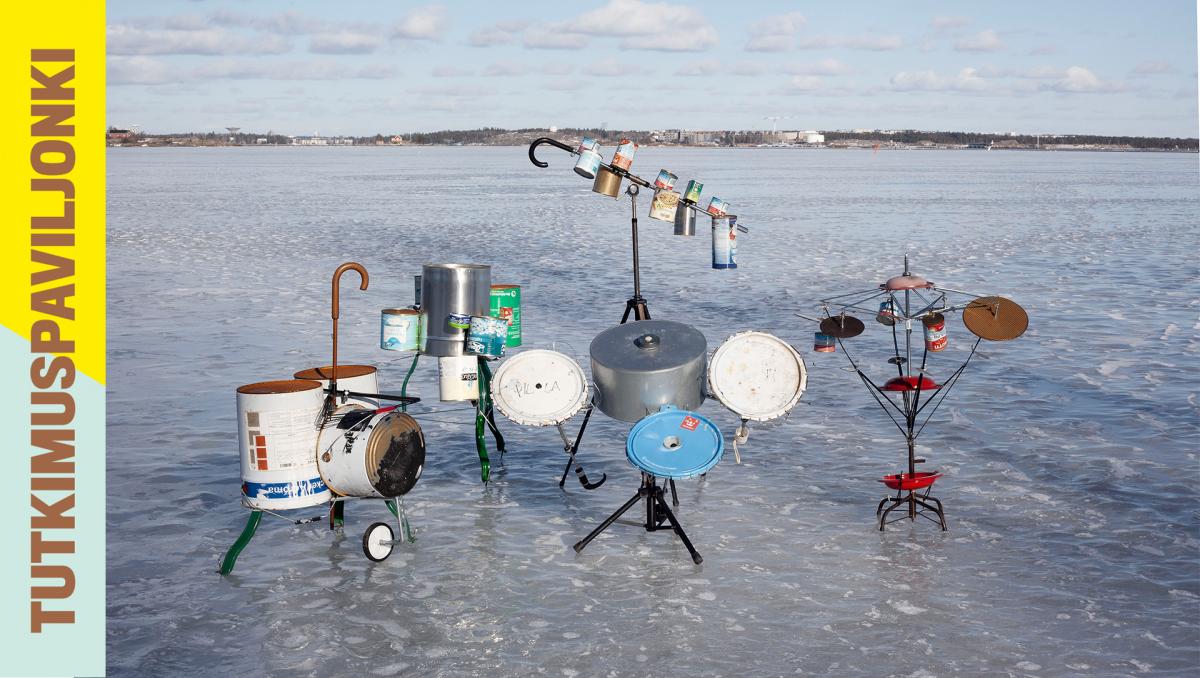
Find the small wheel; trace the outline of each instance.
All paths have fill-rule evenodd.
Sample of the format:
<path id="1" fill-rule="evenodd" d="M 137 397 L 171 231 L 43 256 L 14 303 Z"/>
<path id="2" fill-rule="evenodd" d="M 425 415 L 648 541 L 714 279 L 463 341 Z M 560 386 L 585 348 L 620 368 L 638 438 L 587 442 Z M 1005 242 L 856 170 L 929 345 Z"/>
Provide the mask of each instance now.
<path id="1" fill-rule="evenodd" d="M 394 534 L 392 528 L 387 523 L 377 522 L 368 527 L 363 536 L 363 552 L 368 559 L 375 562 L 380 562 L 389 557 L 393 550 Z"/>

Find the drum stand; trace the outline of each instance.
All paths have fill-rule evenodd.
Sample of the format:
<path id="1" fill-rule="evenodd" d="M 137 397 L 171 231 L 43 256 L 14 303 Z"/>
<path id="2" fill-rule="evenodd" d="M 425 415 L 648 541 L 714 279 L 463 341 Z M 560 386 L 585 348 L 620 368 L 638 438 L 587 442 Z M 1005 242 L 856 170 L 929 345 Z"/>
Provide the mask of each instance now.
<path id="1" fill-rule="evenodd" d="M 573 549 L 579 554 L 592 540 L 609 527 L 638 502 L 644 500 L 646 504 L 646 521 L 642 527 L 651 532 L 663 529 L 663 522 L 669 522 L 672 529 L 687 549 L 694 563 L 700 564 L 703 560 L 689 539 L 664 499 L 664 487 L 658 485 L 656 477 L 643 472 L 640 486 L 636 494 L 627 501 L 583 539 L 573 545 Z M 674 503 L 678 505 L 672 482 L 671 486 Z"/>

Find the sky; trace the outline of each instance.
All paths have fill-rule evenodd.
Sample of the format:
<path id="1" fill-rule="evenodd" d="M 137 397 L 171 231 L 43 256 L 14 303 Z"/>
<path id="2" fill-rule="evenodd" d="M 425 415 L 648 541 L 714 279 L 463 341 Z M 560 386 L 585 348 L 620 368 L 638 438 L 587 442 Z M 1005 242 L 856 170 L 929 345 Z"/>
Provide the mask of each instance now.
<path id="1" fill-rule="evenodd" d="M 617 130 L 687 129 L 786 130 L 885 129 L 1197 137 L 1197 0 L 985 2 L 823 2 L 590 0 L 582 2 L 288 2 L 280 0 L 108 0 L 108 124 L 155 133 L 222 130 L 231 126 L 286 134 L 361 135 L 476 128 L 599 127 Z"/>

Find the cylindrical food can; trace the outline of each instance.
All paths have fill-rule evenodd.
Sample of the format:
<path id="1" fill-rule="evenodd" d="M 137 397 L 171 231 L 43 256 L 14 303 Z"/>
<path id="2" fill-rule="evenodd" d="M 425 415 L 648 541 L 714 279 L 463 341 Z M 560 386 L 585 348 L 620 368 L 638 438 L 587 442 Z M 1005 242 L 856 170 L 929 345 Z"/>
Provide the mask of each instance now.
<path id="1" fill-rule="evenodd" d="M 581 153 L 585 151 L 599 151 L 599 141 L 590 137 L 583 137 L 576 151 L 577 153 Z"/>
<path id="2" fill-rule="evenodd" d="M 696 212 L 685 203 L 678 205 L 675 213 L 674 224 L 674 235 L 681 236 L 694 236 L 696 231 Z"/>
<path id="3" fill-rule="evenodd" d="M 396 351 L 417 351 L 420 346 L 420 316 L 419 311 L 412 309 L 384 309 L 381 313 L 381 334 L 380 345 L 382 349 Z"/>
<path id="4" fill-rule="evenodd" d="M 676 192 L 668 190 L 658 190 L 655 194 L 651 204 L 651 208 L 649 214 L 650 218 L 669 222 L 674 221 L 679 204 L 680 194 Z"/>
<path id="5" fill-rule="evenodd" d="M 272 510 L 302 508 L 322 504 L 330 499 L 331 494 L 320 476 L 315 452 L 319 432 L 318 419 L 324 405 L 324 395 L 320 382 L 309 380 L 284 380 L 255 383 L 237 388 L 238 424 L 242 482 L 242 493 L 247 504 L 253 508 Z"/>
<path id="6" fill-rule="evenodd" d="M 414 276 L 414 281 L 415 299 L 414 306 L 419 308 L 422 303 L 422 275 L 418 274 Z"/>
<path id="7" fill-rule="evenodd" d="M 629 139 L 622 139 L 619 144 L 613 157 L 612 166 L 628 171 L 633 161 L 638 145 Z"/>
<path id="8" fill-rule="evenodd" d="M 506 347 L 520 347 L 522 342 L 521 327 L 521 289 L 519 285 L 509 284 L 496 284 L 491 286 L 490 309 L 490 315 L 505 320 L 509 322 L 506 343 Z"/>
<path id="9" fill-rule="evenodd" d="M 715 217 L 721 217 L 727 215 L 729 206 L 727 202 L 715 196 L 710 199 L 710 201 L 706 211 L 711 215 Z"/>
<path id="10" fill-rule="evenodd" d="M 836 342 L 833 336 L 816 331 L 814 341 L 814 352 L 836 352 Z"/>
<path id="11" fill-rule="evenodd" d="M 697 203 L 700 199 L 703 186 L 701 182 L 694 180 L 689 180 L 684 196 L 685 201 L 693 203 Z"/>
<path id="12" fill-rule="evenodd" d="M 339 364 L 336 373 L 338 391 L 349 391 L 364 394 L 379 394 L 377 369 L 369 365 Z M 332 365 L 300 370 L 293 375 L 293 379 L 317 381 L 324 390 L 331 385 L 330 377 L 335 374 Z M 344 401 L 339 397 L 336 405 L 349 404 L 356 404 L 368 409 L 376 409 L 381 406 L 378 398 L 363 396 L 350 396 Z"/>
<path id="13" fill-rule="evenodd" d="M 435 356 L 453 356 L 462 355 L 464 330 L 469 324 L 469 317 L 473 315 L 484 315 L 488 314 L 491 279 L 491 269 L 489 265 L 469 264 L 427 264 L 423 266 L 422 283 L 422 309 L 424 329 L 421 335 L 422 351 Z M 451 315 L 458 316 L 454 325 L 449 322 Z"/>
<path id="14" fill-rule="evenodd" d="M 593 184 L 593 192 L 616 198 L 619 193 L 622 181 L 622 177 L 602 166 L 597 171 L 595 180 Z"/>
<path id="15" fill-rule="evenodd" d="M 654 188 L 664 191 L 670 191 L 673 187 L 678 177 L 665 169 L 661 169 L 654 183 Z"/>
<path id="16" fill-rule="evenodd" d="M 502 358 L 509 325 L 506 320 L 489 316 L 472 316 L 470 327 L 466 340 L 465 352 L 489 358 Z"/>
<path id="17" fill-rule="evenodd" d="M 948 335 L 945 328 L 945 317 L 940 313 L 935 312 L 927 315 L 922 319 L 924 330 L 924 336 L 927 350 L 933 352 L 941 351 L 948 345 Z"/>
<path id="18" fill-rule="evenodd" d="M 712 269 L 726 269 L 737 266 L 731 266 L 731 247 L 733 240 L 728 217 L 712 217 Z"/>
<path id="19" fill-rule="evenodd" d="M 446 322 L 449 327 L 460 329 L 468 329 L 470 325 L 471 314 L 451 313 L 447 315 Z"/>
<path id="20" fill-rule="evenodd" d="M 581 150 L 579 153 L 579 158 L 573 170 L 581 176 L 588 179 L 594 179 L 602 161 L 600 153 L 594 150 Z"/>
<path id="21" fill-rule="evenodd" d="M 737 219 L 737 215 L 728 215 L 730 231 L 729 236 L 729 268 L 737 268 L 737 249 L 738 230 L 736 225 Z"/>
<path id="22" fill-rule="evenodd" d="M 439 388 L 440 400 L 447 402 L 474 400 L 479 399 L 478 384 L 478 357 L 474 355 L 440 357 L 438 361 L 439 375 Z"/>
<path id="23" fill-rule="evenodd" d="M 880 303 L 876 319 L 880 323 L 886 326 L 893 326 L 897 319 L 896 307 L 894 301 L 890 297 Z"/>

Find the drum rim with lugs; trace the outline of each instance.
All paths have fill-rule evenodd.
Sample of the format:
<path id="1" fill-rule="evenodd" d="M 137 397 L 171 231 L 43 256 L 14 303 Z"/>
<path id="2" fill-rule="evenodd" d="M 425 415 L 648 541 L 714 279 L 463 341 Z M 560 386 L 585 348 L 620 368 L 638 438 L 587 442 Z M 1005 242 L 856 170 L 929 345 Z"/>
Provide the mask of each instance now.
<path id="1" fill-rule="evenodd" d="M 724 440 L 720 429 L 708 418 L 689 410 L 668 407 L 644 418 L 631 429 L 626 442 L 627 460 L 641 471 L 657 477 L 681 480 L 705 474 L 719 463 L 724 453 Z M 669 436 L 676 437 L 681 447 L 689 442 L 695 445 L 701 445 L 699 437 L 707 434 L 713 446 L 708 449 L 702 448 L 697 456 L 698 461 L 686 467 L 672 470 L 661 462 L 682 454 L 680 447 L 670 448 L 667 444 Z M 689 419 L 695 422 L 689 429 Z"/>
<path id="2" fill-rule="evenodd" d="M 783 339 L 767 332 L 756 330 L 748 330 L 732 334 L 715 350 L 708 363 L 708 384 L 713 396 L 727 408 L 744 419 L 761 422 L 769 421 L 786 415 L 798 404 L 807 387 L 807 370 L 802 357 L 796 349 Z M 772 345 L 783 348 L 797 367 L 798 378 L 796 386 L 786 402 L 780 406 L 755 410 L 730 401 L 736 397 L 731 388 L 722 387 L 725 382 L 722 370 L 722 360 L 747 340 L 766 340 Z M 745 370 L 733 370 L 734 380 L 745 374 Z"/>
<path id="3" fill-rule="evenodd" d="M 491 393 L 494 404 L 506 418 L 520 425 L 531 426 L 557 425 L 570 419 L 587 403 L 590 389 L 587 377 L 579 363 L 566 354 L 546 349 L 530 349 L 515 355 L 502 363 L 492 378 Z M 577 392 L 574 398 L 564 400 L 564 404 L 556 410 L 539 417 L 536 413 L 526 410 L 522 412 L 512 398 L 508 397 L 506 385 L 512 378 L 514 372 L 526 364 L 543 357 L 550 357 L 564 360 L 579 379 L 582 389 Z"/>

